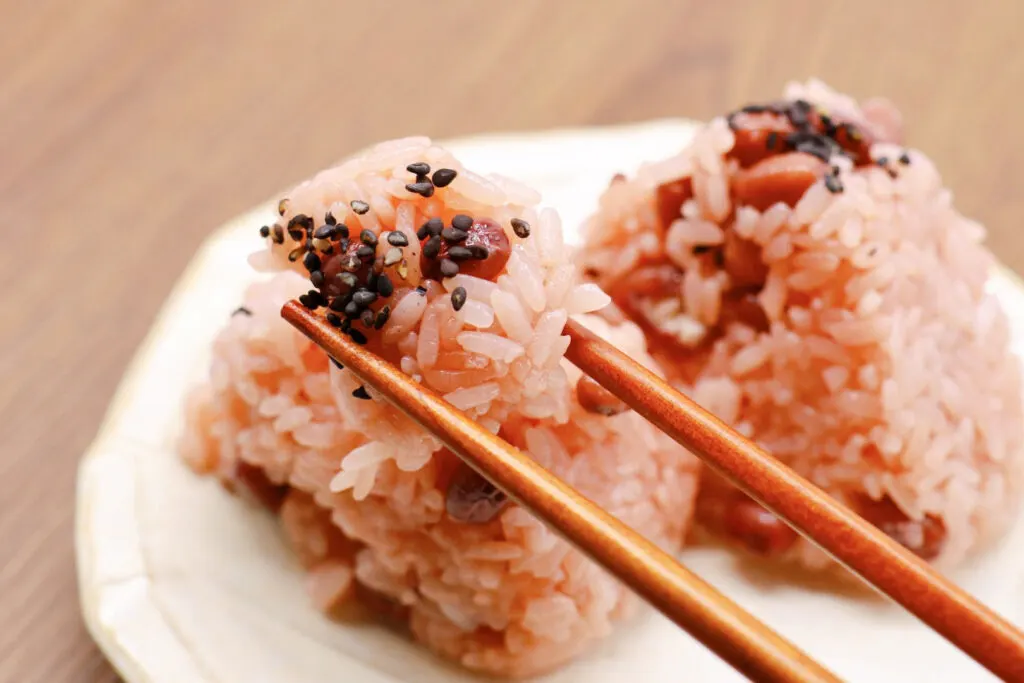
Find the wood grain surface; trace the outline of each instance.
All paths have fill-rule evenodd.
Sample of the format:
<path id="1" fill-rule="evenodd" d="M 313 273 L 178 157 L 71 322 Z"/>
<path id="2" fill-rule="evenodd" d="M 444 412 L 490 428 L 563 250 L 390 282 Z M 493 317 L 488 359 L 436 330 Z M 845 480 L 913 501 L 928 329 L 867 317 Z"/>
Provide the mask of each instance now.
<path id="1" fill-rule="evenodd" d="M 294 1 L 0 0 L 0 227 L 5 242 L 0 255 L 0 540 L 0 682 L 117 681 L 84 630 L 78 611 L 72 540 L 75 463 L 93 437 L 121 374 L 168 291 L 205 235 L 234 215 L 366 143 L 415 132 L 441 137 L 478 132 L 613 123 L 676 115 L 707 117 L 750 99 L 773 97 L 789 79 L 816 75 L 857 96 L 887 95 L 904 109 L 911 143 L 934 157 L 963 211 L 987 224 L 998 255 L 1018 270 L 1024 269 L 1019 159 L 1024 155 L 1024 128 L 1016 125 L 1024 98 L 1024 53 L 1019 48 L 1024 2 L 965 3 L 928 0 L 833 2 L 630 1 L 408 2 Z"/>

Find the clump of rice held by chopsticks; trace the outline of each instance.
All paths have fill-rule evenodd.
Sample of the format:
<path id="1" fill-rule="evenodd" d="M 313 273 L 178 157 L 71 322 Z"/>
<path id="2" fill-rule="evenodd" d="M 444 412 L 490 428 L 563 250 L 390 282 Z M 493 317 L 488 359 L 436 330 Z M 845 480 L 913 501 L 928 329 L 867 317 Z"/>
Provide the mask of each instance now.
<path id="1" fill-rule="evenodd" d="M 873 100 L 860 104 L 814 81 L 788 86 L 783 100 L 749 106 L 705 125 L 686 149 L 667 160 L 646 165 L 633 178 L 615 177 L 585 229 L 581 268 L 613 297 L 615 315 L 642 325 L 653 352 L 675 383 L 712 411 L 919 555 L 947 566 L 961 561 L 1001 535 L 1016 515 L 1024 471 L 1020 366 L 1010 347 L 1008 322 L 996 299 L 984 289 L 995 260 L 982 244 L 984 229 L 959 213 L 933 164 L 923 153 L 903 147 L 901 117 L 889 102 Z M 702 481 L 695 519 L 702 529 L 761 555 L 821 567 L 830 564 L 824 555 L 746 497 L 709 474 Z"/>
<path id="2" fill-rule="evenodd" d="M 296 187 L 278 204 L 278 220 L 258 229 L 267 246 L 250 259 L 256 269 L 274 273 L 270 280 L 253 285 L 215 342 L 210 381 L 191 396 L 183 454 L 195 469 L 217 475 L 229 488 L 255 497 L 278 512 L 287 535 L 309 573 L 310 594 L 328 612 L 354 599 L 408 626 L 417 640 L 472 669 L 519 677 L 549 670 L 578 654 L 631 610 L 636 598 L 454 456 L 281 319 L 280 306 L 293 297 L 461 409 L 652 540 L 671 550 L 679 549 L 692 513 L 698 472 L 694 458 L 565 362 L 564 323 L 573 315 L 654 369 L 641 330 L 632 323 L 611 324 L 590 314 L 606 305 L 609 298 L 593 284 L 579 284 L 555 211 L 538 208 L 539 194 L 505 178 L 476 175 L 425 137 L 386 142 Z"/>

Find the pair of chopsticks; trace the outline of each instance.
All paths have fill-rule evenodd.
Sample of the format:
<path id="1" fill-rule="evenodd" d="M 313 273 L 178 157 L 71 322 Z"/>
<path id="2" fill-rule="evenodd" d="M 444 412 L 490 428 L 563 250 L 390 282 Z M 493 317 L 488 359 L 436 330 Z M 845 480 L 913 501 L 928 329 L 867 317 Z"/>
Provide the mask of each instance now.
<path id="1" fill-rule="evenodd" d="M 435 393 L 354 342 L 302 305 L 291 301 L 282 308 L 283 317 L 417 423 L 440 438 L 458 456 L 748 678 L 760 681 L 839 681 L 837 677 L 652 544 L 500 438 L 482 428 Z M 718 472 L 871 585 L 895 601 L 1003 680 L 1024 681 L 1024 634 L 896 542 L 606 342 L 571 320 L 564 330 L 571 339 L 567 359 Z"/>

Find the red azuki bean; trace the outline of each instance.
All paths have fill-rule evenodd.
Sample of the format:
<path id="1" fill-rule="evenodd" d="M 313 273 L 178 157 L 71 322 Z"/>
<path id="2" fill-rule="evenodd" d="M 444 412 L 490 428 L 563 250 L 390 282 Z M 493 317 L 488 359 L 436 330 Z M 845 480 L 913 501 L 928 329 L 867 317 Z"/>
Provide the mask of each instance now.
<path id="1" fill-rule="evenodd" d="M 811 185 L 822 177 L 828 171 L 828 165 L 819 158 L 806 153 L 795 152 L 764 159 L 748 169 L 739 172 L 734 179 L 733 190 L 737 204 L 748 205 L 763 211 L 779 201 L 791 207 L 795 205 Z"/>

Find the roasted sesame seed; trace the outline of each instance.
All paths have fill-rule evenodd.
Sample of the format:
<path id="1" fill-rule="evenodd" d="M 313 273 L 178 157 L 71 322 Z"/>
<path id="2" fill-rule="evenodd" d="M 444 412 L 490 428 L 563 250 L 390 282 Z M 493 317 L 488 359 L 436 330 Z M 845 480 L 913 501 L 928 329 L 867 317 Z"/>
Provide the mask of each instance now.
<path id="1" fill-rule="evenodd" d="M 335 327 L 340 327 L 342 322 L 340 317 L 336 313 L 332 312 L 328 312 L 326 315 L 326 319 L 328 323 Z"/>
<path id="2" fill-rule="evenodd" d="M 449 259 L 446 258 L 441 260 L 440 269 L 442 276 L 448 278 L 453 277 L 458 274 L 459 270 L 458 264 Z"/>
<path id="3" fill-rule="evenodd" d="M 839 193 L 843 191 L 843 186 L 841 180 L 835 175 L 829 174 L 825 176 L 824 181 L 825 186 L 828 191 L 834 194 Z"/>
<path id="4" fill-rule="evenodd" d="M 303 266 L 310 272 L 320 270 L 322 266 L 321 260 L 317 254 L 311 251 L 306 253 L 303 259 Z"/>
<path id="5" fill-rule="evenodd" d="M 339 362 L 339 361 L 332 357 L 329 357 L 334 366 L 340 370 L 343 370 L 344 368 L 343 364 Z"/>
<path id="6" fill-rule="evenodd" d="M 382 273 L 378 278 L 376 284 L 376 289 L 380 296 L 386 298 L 391 296 L 394 291 L 394 286 L 390 279 L 387 275 Z"/>
<path id="7" fill-rule="evenodd" d="M 351 288 L 356 286 L 359 283 L 355 274 L 351 272 L 340 272 L 336 277 L 341 283 Z"/>
<path id="8" fill-rule="evenodd" d="M 288 258 L 289 262 L 296 262 L 306 251 L 304 245 L 299 247 L 295 248 L 288 254 Z"/>
<path id="9" fill-rule="evenodd" d="M 273 236 L 272 238 L 274 243 L 279 244 L 284 244 L 284 232 L 282 226 L 278 225 L 274 225 L 272 231 Z"/>
<path id="10" fill-rule="evenodd" d="M 362 309 L 355 301 L 351 301 L 345 306 L 344 311 L 345 315 L 349 318 L 354 318 L 358 317 Z"/>
<path id="11" fill-rule="evenodd" d="M 895 179 L 899 176 L 896 170 L 891 167 L 887 167 L 886 170 L 891 179 Z"/>
<path id="12" fill-rule="evenodd" d="M 364 386 L 360 386 L 360 387 L 353 391 L 352 394 L 353 397 L 364 400 L 370 400 L 371 398 L 367 392 Z"/>
<path id="13" fill-rule="evenodd" d="M 332 250 L 332 246 L 328 240 L 320 239 L 313 239 L 312 242 L 314 249 L 324 253 L 329 253 L 329 250 Z"/>
<path id="14" fill-rule="evenodd" d="M 361 258 L 367 258 L 372 257 L 375 253 L 375 248 L 367 244 L 361 244 L 356 251 L 356 255 Z"/>
<path id="15" fill-rule="evenodd" d="M 261 237 L 266 238 L 270 236 L 270 227 L 265 225 L 261 227 L 259 232 Z"/>
<path id="16" fill-rule="evenodd" d="M 367 213 L 370 209 L 369 205 L 365 202 L 360 200 L 354 200 L 350 202 L 350 206 L 354 213 L 358 215 L 363 215 Z"/>
<path id="17" fill-rule="evenodd" d="M 909 165 L 911 162 L 910 156 L 907 152 L 903 152 L 899 158 L 899 162 L 904 165 Z"/>
<path id="18" fill-rule="evenodd" d="M 383 260 L 383 264 L 385 267 L 389 267 L 400 261 L 402 257 L 402 250 L 397 247 L 392 247 L 386 252 Z"/>
<path id="19" fill-rule="evenodd" d="M 457 214 L 452 219 L 451 224 L 454 228 L 468 232 L 471 228 L 473 224 L 473 220 L 472 217 L 465 214 Z"/>
<path id="20" fill-rule="evenodd" d="M 450 243 L 457 243 L 465 241 L 468 236 L 468 232 L 455 228 L 446 228 L 442 231 L 441 235 L 444 240 Z"/>
<path id="21" fill-rule="evenodd" d="M 252 316 L 252 311 L 244 306 L 240 306 L 234 310 L 231 315 L 233 316 L 241 314 L 248 316 Z"/>
<path id="22" fill-rule="evenodd" d="M 360 239 L 364 244 L 372 246 L 376 246 L 378 242 L 378 239 L 375 233 L 367 229 L 363 229 L 360 233 Z"/>
<path id="23" fill-rule="evenodd" d="M 365 309 L 360 316 L 360 320 L 366 328 L 370 328 L 373 326 L 375 315 L 373 311 L 369 309 Z"/>
<path id="24" fill-rule="evenodd" d="M 391 246 L 400 247 L 408 246 L 409 241 L 406 235 L 399 231 L 391 231 L 387 237 L 387 241 Z"/>
<path id="25" fill-rule="evenodd" d="M 467 298 L 467 293 L 464 287 L 459 286 L 454 289 L 451 294 L 451 300 L 454 311 L 458 311 L 465 305 Z"/>
<path id="26" fill-rule="evenodd" d="M 407 279 L 408 273 L 408 262 L 403 258 L 396 268 L 396 271 L 403 280 Z"/>
<path id="27" fill-rule="evenodd" d="M 423 247 L 423 255 L 427 258 L 431 259 L 436 258 L 440 250 L 441 244 L 441 239 L 439 235 L 434 235 L 427 240 Z"/>
<path id="28" fill-rule="evenodd" d="M 484 260 L 488 258 L 489 254 L 488 248 L 486 246 L 479 244 L 471 245 L 468 248 L 473 258 L 479 260 Z"/>
<path id="29" fill-rule="evenodd" d="M 390 307 L 386 305 L 377 312 L 373 327 L 378 330 L 382 328 L 389 318 L 390 314 Z"/>
<path id="30" fill-rule="evenodd" d="M 406 168 L 406 170 L 419 176 L 424 175 L 430 173 L 430 168 L 429 164 L 422 162 L 410 163 Z"/>
<path id="31" fill-rule="evenodd" d="M 352 301 L 361 307 L 365 307 L 375 302 L 378 297 L 376 292 L 365 290 L 358 290 L 353 295 Z"/>
<path id="32" fill-rule="evenodd" d="M 449 248 L 448 257 L 453 261 L 464 261 L 472 258 L 472 253 L 468 248 L 461 246 L 453 246 Z"/>
<path id="33" fill-rule="evenodd" d="M 332 239 L 337 231 L 336 224 L 326 224 L 317 228 L 314 232 L 313 236 L 315 239 L 326 240 Z"/>
<path id="34" fill-rule="evenodd" d="M 287 210 L 289 202 L 288 198 L 284 198 L 279 200 L 278 207 L 278 212 L 280 216 L 284 216 Z"/>
<path id="35" fill-rule="evenodd" d="M 405 189 L 411 193 L 420 195 L 427 198 L 433 195 L 434 191 L 434 186 L 429 182 L 415 182 L 417 183 L 406 184 Z"/>
<path id="36" fill-rule="evenodd" d="M 354 328 L 350 328 L 346 333 L 358 344 L 366 344 L 367 338 L 364 333 L 359 330 Z"/>
<path id="37" fill-rule="evenodd" d="M 519 238 L 524 239 L 528 238 L 531 233 L 531 227 L 529 223 L 519 218 L 512 218 L 511 223 L 514 232 Z"/>
<path id="38" fill-rule="evenodd" d="M 432 177 L 434 187 L 441 188 L 448 186 L 457 176 L 457 171 L 446 168 L 442 168 L 435 171 Z"/>

